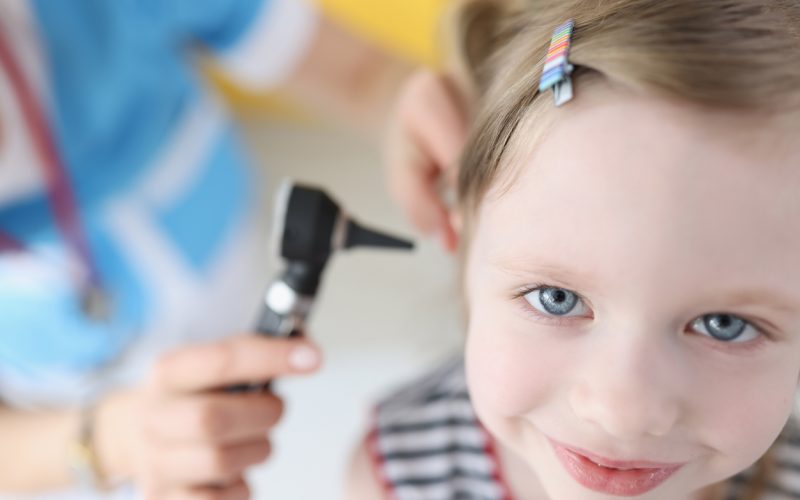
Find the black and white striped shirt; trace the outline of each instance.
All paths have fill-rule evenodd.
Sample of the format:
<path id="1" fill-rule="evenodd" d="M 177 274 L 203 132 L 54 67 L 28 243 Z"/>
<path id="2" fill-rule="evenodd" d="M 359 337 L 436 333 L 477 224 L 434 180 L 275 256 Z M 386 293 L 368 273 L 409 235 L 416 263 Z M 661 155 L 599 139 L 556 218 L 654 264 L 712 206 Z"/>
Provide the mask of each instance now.
<path id="1" fill-rule="evenodd" d="M 373 426 L 368 439 L 375 468 L 388 499 L 399 500 L 512 500 L 512 494 L 505 481 L 492 437 L 479 422 L 470 401 L 461 357 L 448 362 L 436 370 L 416 380 L 378 405 Z M 760 500 L 781 500 L 800 499 L 800 432 L 791 424 L 775 446 L 777 468 Z M 748 470 L 730 479 L 724 500 L 740 500 L 752 471 Z"/>

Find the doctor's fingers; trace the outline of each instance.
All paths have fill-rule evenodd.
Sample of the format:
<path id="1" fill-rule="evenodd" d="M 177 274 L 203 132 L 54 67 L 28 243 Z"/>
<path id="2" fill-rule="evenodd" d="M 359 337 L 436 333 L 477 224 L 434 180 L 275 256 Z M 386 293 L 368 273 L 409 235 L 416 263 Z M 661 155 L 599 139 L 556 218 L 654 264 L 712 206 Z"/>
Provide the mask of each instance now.
<path id="1" fill-rule="evenodd" d="M 165 443 L 203 443 L 232 444 L 263 436 L 281 419 L 284 407 L 282 400 L 273 394 L 265 393 L 228 394 L 223 393 L 203 393 L 154 401 L 141 417 L 146 436 Z"/>
<path id="2" fill-rule="evenodd" d="M 200 486 L 180 488 L 173 488 L 162 491 L 157 490 L 144 491 L 143 496 L 144 500 L 245 500 L 249 499 L 251 494 L 249 488 L 242 478 L 239 478 L 232 483 L 222 486 Z"/>
<path id="3" fill-rule="evenodd" d="M 321 363 L 322 357 L 320 350 L 308 339 L 282 339 L 253 334 L 232 337 L 216 342 L 185 347 L 162 356 L 157 362 L 151 375 L 150 383 L 152 387 L 161 392 L 188 392 L 222 388 L 233 385 L 249 383 L 262 383 L 280 376 L 311 373 L 317 369 Z"/>
<path id="4" fill-rule="evenodd" d="M 219 446 L 197 445 L 174 445 L 151 448 L 147 461 L 140 473 L 140 481 L 148 486 L 150 491 L 167 491 L 191 488 L 201 488 L 208 485 L 227 485 L 241 476 L 247 468 L 265 461 L 271 453 L 271 446 L 266 437 L 250 442 L 233 445 Z"/>

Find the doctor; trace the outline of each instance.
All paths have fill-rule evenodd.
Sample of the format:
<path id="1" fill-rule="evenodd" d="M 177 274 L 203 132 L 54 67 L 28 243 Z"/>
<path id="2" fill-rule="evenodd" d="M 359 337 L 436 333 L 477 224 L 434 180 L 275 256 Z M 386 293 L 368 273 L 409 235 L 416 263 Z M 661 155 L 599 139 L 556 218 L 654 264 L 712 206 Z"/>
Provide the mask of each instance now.
<path id="1" fill-rule="evenodd" d="M 227 385 L 311 373 L 321 364 L 321 352 L 309 341 L 264 339 L 245 331 L 259 292 L 242 288 L 257 259 L 254 178 L 227 113 L 198 75 L 194 62 L 197 53 L 209 53 L 237 82 L 259 88 L 285 88 L 299 98 L 364 129 L 387 129 L 392 147 L 391 189 L 421 229 L 440 238 L 452 250 L 455 239 L 434 186 L 460 152 L 464 127 L 458 96 L 436 75 L 420 72 L 407 83 L 429 102 L 398 102 L 393 121 L 386 117 L 408 67 L 341 30 L 299 0 L 114 1 L 78 0 L 67 2 L 0 0 L 0 439 L 7 453 L 0 455 L 0 492 L 89 498 L 102 489 L 123 498 L 135 490 L 152 498 L 247 498 L 244 470 L 269 456 L 268 432 L 281 416 L 281 401 L 272 394 L 227 394 L 214 390 Z"/>

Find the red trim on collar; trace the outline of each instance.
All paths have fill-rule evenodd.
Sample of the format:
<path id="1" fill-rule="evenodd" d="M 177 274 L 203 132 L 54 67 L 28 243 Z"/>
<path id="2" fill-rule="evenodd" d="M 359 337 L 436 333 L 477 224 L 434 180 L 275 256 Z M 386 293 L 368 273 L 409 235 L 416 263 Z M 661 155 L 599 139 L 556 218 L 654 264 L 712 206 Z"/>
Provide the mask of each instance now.
<path id="1" fill-rule="evenodd" d="M 380 450 L 379 442 L 378 410 L 376 407 L 372 413 L 370 429 L 364 444 L 366 447 L 373 467 L 372 468 L 376 480 L 382 487 L 386 500 L 396 500 L 396 495 L 392 483 L 385 470 L 385 461 L 383 455 Z"/>

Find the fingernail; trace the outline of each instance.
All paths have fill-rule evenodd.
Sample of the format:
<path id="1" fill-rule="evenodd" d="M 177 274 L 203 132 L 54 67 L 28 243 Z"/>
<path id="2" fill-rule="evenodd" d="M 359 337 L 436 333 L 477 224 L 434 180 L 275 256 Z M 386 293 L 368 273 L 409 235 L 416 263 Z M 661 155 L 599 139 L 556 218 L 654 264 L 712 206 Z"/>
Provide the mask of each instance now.
<path id="1" fill-rule="evenodd" d="M 289 358 L 289 362 L 292 368 L 299 370 L 308 370 L 317 366 L 319 362 L 320 357 L 318 353 L 315 349 L 308 346 L 298 346 L 291 351 Z"/>

